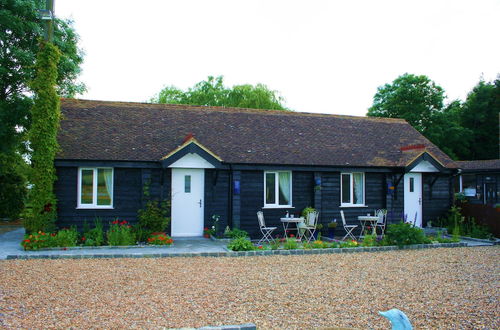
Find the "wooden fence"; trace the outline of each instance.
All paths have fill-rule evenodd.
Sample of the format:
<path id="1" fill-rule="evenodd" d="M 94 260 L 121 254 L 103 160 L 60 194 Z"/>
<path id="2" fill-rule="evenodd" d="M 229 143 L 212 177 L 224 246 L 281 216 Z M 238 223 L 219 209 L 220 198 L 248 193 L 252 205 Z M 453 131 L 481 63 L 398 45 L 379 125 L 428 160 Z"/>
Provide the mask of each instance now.
<path id="1" fill-rule="evenodd" d="M 463 216 L 470 217 L 474 217 L 479 225 L 480 224 L 487 226 L 495 237 L 500 237 L 500 208 L 494 208 L 493 206 L 489 205 L 463 203 L 461 206 L 461 212 Z"/>

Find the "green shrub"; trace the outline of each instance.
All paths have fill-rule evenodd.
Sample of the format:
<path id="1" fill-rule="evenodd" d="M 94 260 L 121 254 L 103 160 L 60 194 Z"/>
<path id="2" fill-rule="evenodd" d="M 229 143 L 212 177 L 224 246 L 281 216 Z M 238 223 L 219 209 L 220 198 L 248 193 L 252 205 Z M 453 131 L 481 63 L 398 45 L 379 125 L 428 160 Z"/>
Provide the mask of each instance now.
<path id="1" fill-rule="evenodd" d="M 354 248 L 359 246 L 359 243 L 357 241 L 353 240 L 349 241 L 343 242 L 340 242 L 340 247 L 343 248 Z"/>
<path id="2" fill-rule="evenodd" d="M 54 246 L 59 247 L 71 247 L 76 246 L 78 239 L 78 232 L 75 227 L 71 227 L 70 229 L 63 229 L 57 232 L 57 233 L 54 237 Z"/>
<path id="3" fill-rule="evenodd" d="M 114 220 L 111 225 L 109 229 L 106 234 L 107 236 L 108 244 L 112 246 L 118 246 L 135 245 L 136 241 L 135 240 L 135 236 L 130 225 L 125 221 Z"/>
<path id="4" fill-rule="evenodd" d="M 137 241 L 140 242 L 146 242 L 153 232 L 152 230 L 143 228 L 138 224 L 132 227 L 135 236 Z"/>
<path id="5" fill-rule="evenodd" d="M 482 225 L 476 224 L 475 221 L 471 227 L 470 232 L 468 233 L 470 237 L 484 239 L 491 239 L 492 235 L 488 228 L 488 227 Z M 471 219 L 474 220 L 474 218 Z"/>
<path id="6" fill-rule="evenodd" d="M 367 234 L 369 235 L 365 235 L 361 244 L 361 245 L 365 247 L 369 247 L 378 245 L 377 240 L 377 236 L 374 234 Z"/>
<path id="7" fill-rule="evenodd" d="M 255 247 L 251 241 L 243 237 L 239 237 L 239 238 L 234 239 L 228 244 L 228 248 L 233 251 L 250 251 L 255 250 Z"/>
<path id="8" fill-rule="evenodd" d="M 297 249 L 298 248 L 298 244 L 296 239 L 292 237 L 286 239 L 283 244 L 283 248 L 287 250 Z"/>
<path id="9" fill-rule="evenodd" d="M 17 220 L 24 208 L 25 199 L 27 195 L 26 179 L 23 168 L 26 167 L 20 155 L 19 156 L 15 154 L 11 155 L 0 153 L 0 218 L 7 218 L 11 220 Z"/>
<path id="10" fill-rule="evenodd" d="M 276 250 L 280 248 L 281 244 L 280 240 L 278 239 L 273 239 L 272 241 L 271 239 L 270 245 L 269 245 L 271 249 L 272 250 Z"/>
<path id="11" fill-rule="evenodd" d="M 394 245 L 401 246 L 415 244 L 423 244 L 425 240 L 425 235 L 422 229 L 412 226 L 411 224 L 402 222 L 402 223 L 388 225 L 385 237 L 384 238 L 384 245 Z"/>
<path id="12" fill-rule="evenodd" d="M 83 245 L 88 246 L 100 246 L 104 244 L 104 235 L 103 226 L 101 221 L 98 217 L 94 221 L 94 228 L 90 229 L 87 225 L 88 224 L 84 223 L 84 232 L 82 236 L 82 241 Z"/>
<path id="13" fill-rule="evenodd" d="M 168 217 L 169 211 L 168 203 L 164 201 L 162 202 L 152 200 L 147 203 L 145 208 L 138 211 L 138 226 L 145 230 L 149 230 L 152 232 L 163 232 L 169 224 L 170 218 Z"/>
<path id="14" fill-rule="evenodd" d="M 230 238 L 239 238 L 243 237 L 244 238 L 248 237 L 248 233 L 246 231 L 239 229 L 235 228 L 231 230 L 227 230 L 224 232 L 224 236 Z"/>

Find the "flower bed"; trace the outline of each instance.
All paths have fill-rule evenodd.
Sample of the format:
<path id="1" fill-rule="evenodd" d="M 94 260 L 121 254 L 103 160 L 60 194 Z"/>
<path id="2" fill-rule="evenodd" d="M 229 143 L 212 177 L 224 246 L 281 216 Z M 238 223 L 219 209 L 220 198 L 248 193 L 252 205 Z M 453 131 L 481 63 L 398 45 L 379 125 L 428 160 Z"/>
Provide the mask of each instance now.
<path id="1" fill-rule="evenodd" d="M 375 235 L 365 235 L 362 241 L 351 240 L 347 241 L 332 241 L 328 242 L 320 240 L 316 240 L 309 243 L 299 241 L 292 235 L 288 238 L 281 238 L 277 237 L 267 244 L 259 245 L 252 244 L 242 238 L 238 238 L 231 241 L 228 245 L 228 249 L 232 251 L 274 250 L 300 250 L 323 249 L 330 249 L 368 247 L 396 246 L 401 247 L 411 245 L 436 244 L 445 243 L 457 243 L 460 241 L 458 237 L 449 238 L 443 237 L 440 233 L 436 236 L 426 236 L 422 229 L 414 227 L 407 223 L 389 224 L 384 238 L 379 238 Z"/>
<path id="2" fill-rule="evenodd" d="M 155 232 L 143 237 L 144 243 L 138 241 L 139 237 L 144 234 L 139 232 L 138 227 L 132 227 L 126 220 L 121 221 L 117 219 L 110 223 L 109 229 L 105 232 L 100 221 L 96 221 L 94 228 L 90 229 L 85 224 L 83 232 L 78 232 L 75 227 L 65 228 L 53 233 L 39 231 L 38 233 L 26 234 L 24 238 L 21 242 L 21 246 L 27 251 L 32 250 L 44 250 L 84 248 L 135 247 L 142 247 L 146 246 L 150 247 L 159 246 L 157 247 L 172 246 L 173 240 L 170 236 L 163 232 Z"/>

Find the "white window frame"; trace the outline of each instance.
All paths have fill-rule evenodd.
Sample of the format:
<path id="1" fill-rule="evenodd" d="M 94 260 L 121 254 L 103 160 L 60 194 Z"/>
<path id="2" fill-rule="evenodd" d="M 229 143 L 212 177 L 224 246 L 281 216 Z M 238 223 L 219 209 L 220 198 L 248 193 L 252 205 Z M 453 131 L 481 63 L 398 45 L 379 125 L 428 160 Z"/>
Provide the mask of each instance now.
<path id="1" fill-rule="evenodd" d="M 293 179 L 292 175 L 293 175 L 292 171 L 264 171 L 264 187 L 263 196 L 264 204 L 264 208 L 293 208 L 292 204 L 292 200 L 293 196 L 292 195 Z M 289 173 L 290 175 L 290 197 L 289 204 L 285 205 L 280 205 L 279 202 L 279 173 Z M 274 173 L 275 175 L 275 203 L 273 204 L 267 204 L 266 201 L 266 176 L 270 173 Z"/>
<path id="2" fill-rule="evenodd" d="M 365 173 L 363 172 L 343 172 L 341 173 L 340 174 L 340 207 L 366 207 L 366 186 Z M 355 199 L 353 197 L 354 191 L 354 185 L 352 184 L 353 180 L 353 174 L 360 174 L 362 175 L 363 185 L 363 204 L 354 204 L 351 202 Z M 342 180 L 342 176 L 344 175 L 349 175 L 350 177 L 350 199 L 351 203 L 344 203 L 342 202 L 343 198 L 342 193 L 343 193 Z"/>
<path id="3" fill-rule="evenodd" d="M 78 167 L 77 198 L 77 209 L 113 209 L 114 197 L 114 168 L 106 167 Z M 112 171 L 111 194 L 111 205 L 97 205 L 97 182 L 98 178 L 97 174 L 99 169 L 109 169 Z M 93 170 L 93 204 L 81 204 L 81 185 L 82 171 L 85 170 Z"/>

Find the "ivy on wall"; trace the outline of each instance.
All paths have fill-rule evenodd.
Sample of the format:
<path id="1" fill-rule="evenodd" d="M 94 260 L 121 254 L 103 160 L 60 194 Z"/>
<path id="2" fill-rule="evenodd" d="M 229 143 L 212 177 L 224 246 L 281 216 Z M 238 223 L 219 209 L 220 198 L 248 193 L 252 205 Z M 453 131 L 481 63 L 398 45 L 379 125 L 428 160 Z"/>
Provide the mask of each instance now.
<path id="1" fill-rule="evenodd" d="M 31 211 L 27 216 L 24 223 L 25 227 L 28 232 L 46 231 L 50 230 L 56 220 L 56 200 L 53 190 L 53 186 L 56 179 L 54 164 L 54 160 L 58 147 L 56 139 L 60 121 L 60 101 L 55 88 L 57 76 L 57 65 L 60 58 L 60 51 L 50 42 L 42 41 L 35 65 L 36 77 L 31 85 L 34 94 L 34 104 L 31 110 L 32 126 L 29 135 L 30 146 L 32 150 L 31 157 L 32 167 L 29 180 L 32 186 L 29 196 L 29 203 L 31 207 Z"/>

